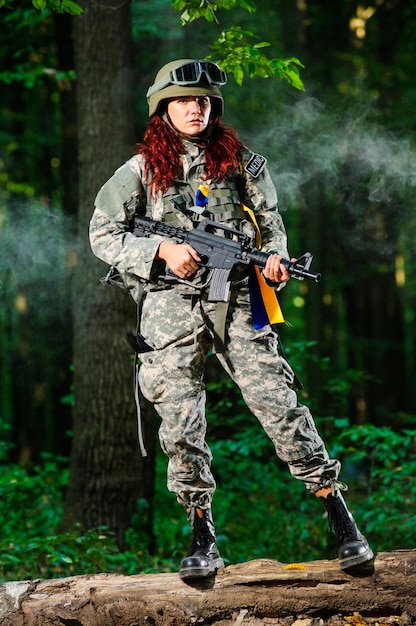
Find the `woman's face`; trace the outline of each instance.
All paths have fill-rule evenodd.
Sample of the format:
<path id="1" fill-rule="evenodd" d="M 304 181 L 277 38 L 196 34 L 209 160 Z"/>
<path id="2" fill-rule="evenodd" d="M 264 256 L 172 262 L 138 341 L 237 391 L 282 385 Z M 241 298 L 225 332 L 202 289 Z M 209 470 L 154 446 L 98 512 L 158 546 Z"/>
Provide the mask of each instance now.
<path id="1" fill-rule="evenodd" d="M 169 100 L 167 108 L 167 112 L 174 127 L 180 132 L 191 136 L 200 134 L 207 128 L 211 112 L 211 102 L 209 96 L 185 96 Z"/>

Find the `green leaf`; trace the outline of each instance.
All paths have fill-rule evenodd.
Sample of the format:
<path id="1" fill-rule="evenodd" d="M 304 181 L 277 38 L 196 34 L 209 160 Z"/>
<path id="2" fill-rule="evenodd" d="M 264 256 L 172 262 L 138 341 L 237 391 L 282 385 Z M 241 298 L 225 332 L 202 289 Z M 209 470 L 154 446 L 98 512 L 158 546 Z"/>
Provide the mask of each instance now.
<path id="1" fill-rule="evenodd" d="M 83 13 L 83 8 L 78 4 L 72 0 L 62 0 L 62 2 L 59 1 L 56 6 L 60 6 L 60 12 L 69 13 L 67 14 L 74 15 L 79 15 Z"/>
<path id="2" fill-rule="evenodd" d="M 181 26 L 183 26 L 191 22 L 192 20 L 188 10 L 187 10 L 183 12 L 180 17 L 180 22 Z"/>
<path id="3" fill-rule="evenodd" d="M 244 76 L 244 72 L 241 66 L 235 66 L 235 67 L 232 71 L 234 75 L 237 84 L 242 85 Z"/>
<path id="4" fill-rule="evenodd" d="M 241 8 L 245 9 L 250 13 L 252 13 L 256 12 L 257 8 L 255 3 L 248 0 L 240 0 L 239 5 Z"/>
<path id="5" fill-rule="evenodd" d="M 253 45 L 254 50 L 255 49 L 267 47 L 270 47 L 271 44 L 268 42 L 261 42 Z"/>
<path id="6" fill-rule="evenodd" d="M 286 80 L 293 86 L 297 89 L 302 90 L 304 89 L 303 81 L 301 80 L 299 72 L 298 67 L 303 67 L 302 63 L 296 58 L 293 57 L 288 59 L 279 59 L 277 63 L 277 74 L 282 78 Z"/>
<path id="7" fill-rule="evenodd" d="M 237 84 L 241 85 L 246 74 L 251 78 L 255 77 L 268 78 L 276 76 L 287 81 L 296 89 L 303 90 L 304 86 L 299 73 L 299 67 L 303 67 L 300 61 L 294 57 L 286 59 L 281 58 L 269 59 L 260 50 L 271 46 L 269 42 L 261 41 L 253 44 L 252 40 L 258 37 L 251 32 L 243 30 L 238 26 L 234 26 L 229 29 L 222 31 L 217 39 L 211 46 L 219 63 L 225 71 L 234 75 Z"/>

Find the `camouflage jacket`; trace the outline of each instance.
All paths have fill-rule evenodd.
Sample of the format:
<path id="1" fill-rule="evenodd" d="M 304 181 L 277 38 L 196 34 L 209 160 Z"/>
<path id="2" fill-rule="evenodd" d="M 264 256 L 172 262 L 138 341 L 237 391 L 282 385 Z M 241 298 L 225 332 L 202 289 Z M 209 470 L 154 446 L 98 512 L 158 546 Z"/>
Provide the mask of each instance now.
<path id="1" fill-rule="evenodd" d="M 204 179 L 205 163 L 205 151 L 191 142 L 184 142 L 187 152 L 182 157 L 182 175 L 172 188 L 151 198 L 143 155 L 137 154 L 120 167 L 98 192 L 95 202 L 95 208 L 90 224 L 90 241 L 93 252 L 99 258 L 110 265 L 116 266 L 133 298 L 137 299 L 139 281 L 151 288 L 163 288 L 158 278 L 164 271 L 162 262 L 156 260 L 158 247 L 163 238 L 157 235 L 141 238 L 134 236 L 130 229 L 131 221 L 136 211 L 159 221 L 168 221 L 174 225 L 190 229 L 195 226 L 188 212 L 195 204 L 195 194 L 201 182 L 209 187 L 208 202 L 202 217 L 222 222 L 229 226 L 254 233 L 254 229 L 241 207 L 241 203 L 253 211 L 261 233 L 262 249 L 267 252 L 275 251 L 288 259 L 286 233 L 281 216 L 277 208 L 277 195 L 264 158 L 248 150 L 242 155 L 241 169 L 222 183 Z M 177 209 L 178 205 L 185 206 L 188 211 L 184 212 Z M 170 201 L 175 197 L 176 203 Z"/>

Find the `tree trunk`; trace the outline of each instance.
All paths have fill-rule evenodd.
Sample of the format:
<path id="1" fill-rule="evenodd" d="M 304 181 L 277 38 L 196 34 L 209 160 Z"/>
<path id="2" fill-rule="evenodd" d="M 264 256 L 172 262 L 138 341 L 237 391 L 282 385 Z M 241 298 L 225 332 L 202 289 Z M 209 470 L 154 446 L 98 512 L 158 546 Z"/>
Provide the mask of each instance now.
<path id="1" fill-rule="evenodd" d="M 89 575 L 55 580 L 10 582 L 0 586 L 0 626 L 115 626 L 151 625 L 156 626 L 185 626 L 193 624 L 260 626 L 267 624 L 292 624 L 295 619 L 304 626 L 331 624 L 374 624 L 379 623 L 414 624 L 416 616 L 416 550 L 382 553 L 377 556 L 373 570 L 364 577 L 354 577 L 341 571 L 337 561 L 317 561 L 300 564 L 285 565 L 273 560 L 262 559 L 230 566 L 219 571 L 216 578 L 193 584 L 184 584 L 176 573 L 168 574 L 125 576 L 114 574 Z M 351 617 L 337 622 L 340 614 Z M 290 617 L 290 621 L 278 621 Z"/>
<path id="2" fill-rule="evenodd" d="M 108 288 L 100 285 L 99 280 L 109 269 L 93 255 L 89 247 L 88 228 L 96 194 L 115 169 L 134 153 L 134 110 L 132 94 L 134 79 L 131 60 L 130 9 L 129 2 L 111 4 L 105 2 L 85 3 L 83 15 L 74 19 L 79 165 L 79 201 L 77 262 L 73 287 L 74 337 L 74 377 L 75 403 L 69 489 L 66 502 L 65 525 L 79 521 L 84 528 L 106 526 L 115 532 L 121 547 L 125 529 L 129 526 L 134 502 L 139 498 L 151 499 L 153 485 L 151 456 L 144 462 L 139 453 L 137 438 L 137 423 L 134 404 L 132 354 L 124 337 L 135 325 L 135 306 L 130 297 L 115 287 Z"/>

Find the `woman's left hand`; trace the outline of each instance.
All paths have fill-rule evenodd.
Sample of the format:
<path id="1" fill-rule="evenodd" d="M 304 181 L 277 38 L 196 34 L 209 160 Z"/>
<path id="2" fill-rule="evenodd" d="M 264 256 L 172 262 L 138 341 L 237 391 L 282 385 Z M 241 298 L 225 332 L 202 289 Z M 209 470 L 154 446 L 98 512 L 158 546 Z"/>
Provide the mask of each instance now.
<path id="1" fill-rule="evenodd" d="M 282 282 L 286 282 L 290 277 L 287 269 L 281 262 L 282 258 L 283 257 L 277 254 L 273 254 L 268 257 L 265 267 L 262 272 L 263 275 L 268 281 L 278 283 Z M 292 259 L 293 262 L 296 259 Z"/>

